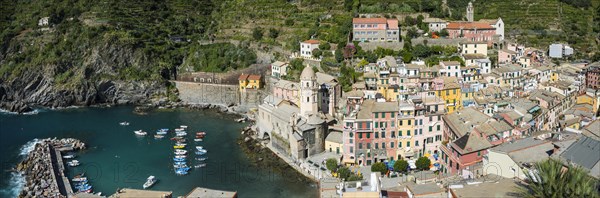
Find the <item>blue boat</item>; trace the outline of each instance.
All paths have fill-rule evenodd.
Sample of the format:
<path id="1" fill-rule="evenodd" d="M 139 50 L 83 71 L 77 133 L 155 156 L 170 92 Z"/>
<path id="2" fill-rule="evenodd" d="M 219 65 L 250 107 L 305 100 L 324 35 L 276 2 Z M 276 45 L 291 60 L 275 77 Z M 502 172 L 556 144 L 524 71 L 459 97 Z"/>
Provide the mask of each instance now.
<path id="1" fill-rule="evenodd" d="M 190 168 L 189 167 L 186 167 L 182 168 L 177 168 L 176 171 L 186 171 L 186 172 L 190 170 Z"/>
<path id="2" fill-rule="evenodd" d="M 181 170 L 177 170 L 174 172 L 178 175 L 186 175 L 189 173 L 187 171 Z"/>
<path id="3" fill-rule="evenodd" d="M 185 162 L 174 162 L 175 165 L 184 165 L 187 163 Z"/>
<path id="4" fill-rule="evenodd" d="M 172 159 L 176 162 L 184 162 L 187 160 L 184 158 L 174 158 Z"/>
<path id="5" fill-rule="evenodd" d="M 207 153 L 204 151 L 198 151 L 194 153 L 197 155 L 203 155 Z"/>

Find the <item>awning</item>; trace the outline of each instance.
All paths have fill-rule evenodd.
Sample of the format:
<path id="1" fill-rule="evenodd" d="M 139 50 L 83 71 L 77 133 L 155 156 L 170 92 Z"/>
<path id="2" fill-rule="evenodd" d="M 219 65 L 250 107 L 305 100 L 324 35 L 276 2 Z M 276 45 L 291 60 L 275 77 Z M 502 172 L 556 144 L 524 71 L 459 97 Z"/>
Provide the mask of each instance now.
<path id="1" fill-rule="evenodd" d="M 528 112 L 531 113 L 538 111 L 540 108 L 539 106 L 535 106 L 535 107 L 529 110 Z"/>

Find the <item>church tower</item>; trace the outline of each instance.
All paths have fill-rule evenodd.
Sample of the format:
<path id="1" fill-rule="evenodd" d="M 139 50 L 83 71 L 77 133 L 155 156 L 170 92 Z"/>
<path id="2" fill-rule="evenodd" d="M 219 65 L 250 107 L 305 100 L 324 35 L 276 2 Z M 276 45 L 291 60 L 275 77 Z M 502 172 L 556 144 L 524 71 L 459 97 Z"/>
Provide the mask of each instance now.
<path id="1" fill-rule="evenodd" d="M 473 22 L 474 18 L 473 19 L 474 13 L 474 9 L 471 1 L 470 3 L 469 1 L 468 6 L 466 10 L 466 15 L 468 22 Z"/>
<path id="2" fill-rule="evenodd" d="M 310 114 L 316 114 L 318 111 L 317 99 L 318 87 L 316 80 L 316 76 L 312 68 L 307 65 L 303 70 L 300 77 L 300 106 L 300 112 L 301 116 L 308 118 Z"/>

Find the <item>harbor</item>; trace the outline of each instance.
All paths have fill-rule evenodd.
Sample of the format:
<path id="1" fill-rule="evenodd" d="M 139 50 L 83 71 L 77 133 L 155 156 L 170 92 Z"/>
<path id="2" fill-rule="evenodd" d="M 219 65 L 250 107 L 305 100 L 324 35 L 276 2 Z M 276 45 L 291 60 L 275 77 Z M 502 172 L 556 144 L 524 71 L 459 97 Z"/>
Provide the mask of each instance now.
<path id="1" fill-rule="evenodd" d="M 76 153 L 76 158 L 64 160 L 65 175 L 70 179 L 84 172 L 94 192 L 100 192 L 104 195 L 112 195 L 119 189 L 142 189 L 149 176 L 155 176 L 158 181 L 147 190 L 172 192 L 173 197 L 184 196 L 197 187 L 236 192 L 241 195 L 255 197 L 294 197 L 298 195 L 316 196 L 317 188 L 308 181 L 300 175 L 293 174 L 292 169 L 277 171 L 271 169 L 276 165 L 261 163 L 253 163 L 253 158 L 245 153 L 240 145 L 235 143 L 240 137 L 240 130 L 248 124 L 235 122 L 240 117 L 208 110 L 172 109 L 149 112 L 143 116 L 132 113 L 132 107 L 123 106 L 108 108 L 87 108 L 42 112 L 38 115 L 21 117 L 6 115 L 0 115 L 1 122 L 10 124 L 0 126 L 0 142 L 6 146 L 0 149 L 2 155 L 7 157 L 5 163 L 15 165 L 25 157 L 19 153 L 36 138 L 57 137 L 72 137 L 86 143 L 86 149 Z M 185 144 L 189 170 L 187 175 L 181 176 L 175 173 L 173 160 L 178 142 L 169 139 L 175 136 L 174 129 L 181 125 L 188 125 L 186 142 L 180 144 Z M 3 175 L 0 190 L 0 197 L 14 197 L 18 195 L 8 190 L 18 187 L 18 182 L 12 182 L 16 178 L 9 174 Z M 162 138 L 157 139 L 153 136 L 162 128 L 169 128 L 169 132 Z M 208 151 L 202 157 L 196 156 L 199 146 Z M 195 142 L 198 132 L 205 132 L 205 138 L 201 141 Z M 74 160 L 79 160 L 80 166 L 70 167 L 65 164 Z M 136 136 L 133 132 L 140 129 L 147 132 L 146 136 Z M 255 188 L 261 188 L 266 190 L 257 192 Z M 126 121 L 130 125 L 120 125 Z M 7 137 L 12 137 L 11 141 L 7 141 Z M 68 125 L 58 123 L 74 123 Z M 18 133 L 4 133 L 10 131 Z"/>

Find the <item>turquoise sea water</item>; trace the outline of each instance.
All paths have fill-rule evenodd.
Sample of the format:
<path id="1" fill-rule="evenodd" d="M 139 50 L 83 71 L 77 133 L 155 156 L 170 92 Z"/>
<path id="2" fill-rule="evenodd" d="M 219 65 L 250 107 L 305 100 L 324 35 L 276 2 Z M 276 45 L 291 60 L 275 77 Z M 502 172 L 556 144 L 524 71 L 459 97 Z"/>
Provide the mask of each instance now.
<path id="1" fill-rule="evenodd" d="M 105 195 L 111 195 L 119 188 L 141 188 L 147 177 L 154 174 L 159 180 L 151 189 L 158 190 L 173 191 L 174 197 L 184 195 L 197 186 L 221 190 L 237 191 L 240 197 L 317 197 L 315 184 L 301 183 L 283 174 L 271 171 L 270 167 L 256 167 L 250 164 L 247 158 L 235 141 L 240 134 L 240 129 L 246 125 L 234 122 L 235 116 L 221 114 L 210 111 L 174 110 L 157 111 L 144 116 L 132 114 L 133 107 L 122 106 L 109 108 L 83 108 L 52 111 L 43 111 L 34 115 L 20 115 L 0 114 L 0 160 L 2 170 L 0 177 L 0 197 L 13 197 L 18 191 L 20 180 L 18 176 L 8 171 L 24 157 L 24 150 L 36 138 L 56 137 L 61 138 L 70 137 L 83 140 L 89 148 L 79 153 L 77 158 L 83 165 L 68 170 L 70 175 L 85 172 L 95 192 L 101 192 Z M 192 151 L 194 145 L 193 134 L 197 131 L 206 131 L 208 134 L 204 141 L 199 144 L 208 150 L 206 167 L 191 170 L 188 176 L 176 176 L 172 168 L 173 142 L 167 138 L 174 135 L 170 134 L 162 140 L 154 140 L 153 135 L 157 129 L 164 128 L 174 129 L 180 125 L 188 125 L 188 150 Z M 150 133 L 146 137 L 136 137 L 132 131 L 141 129 Z M 130 121 L 130 126 L 119 126 L 120 121 Z M 188 162 L 195 162 L 193 153 L 188 156 Z"/>

